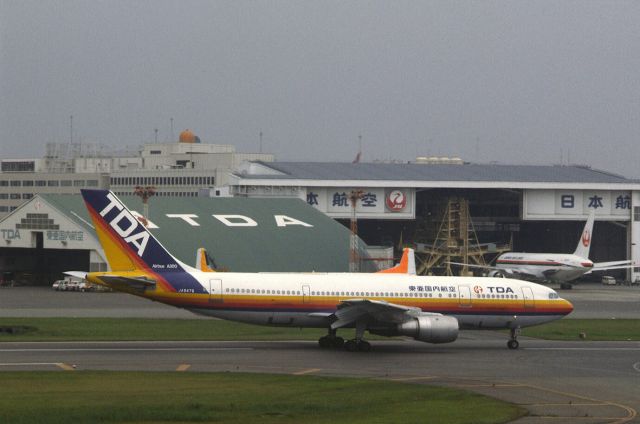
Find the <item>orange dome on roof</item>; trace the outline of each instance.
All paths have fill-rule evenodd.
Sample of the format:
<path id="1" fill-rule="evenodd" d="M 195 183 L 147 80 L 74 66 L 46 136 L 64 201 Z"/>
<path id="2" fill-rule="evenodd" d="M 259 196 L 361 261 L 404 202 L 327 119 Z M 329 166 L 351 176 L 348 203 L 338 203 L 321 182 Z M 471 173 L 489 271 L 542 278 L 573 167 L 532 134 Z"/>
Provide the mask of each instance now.
<path id="1" fill-rule="evenodd" d="M 179 136 L 179 142 L 182 143 L 195 143 L 196 141 L 196 136 L 189 129 L 185 129 L 187 130 L 182 131 Z"/>

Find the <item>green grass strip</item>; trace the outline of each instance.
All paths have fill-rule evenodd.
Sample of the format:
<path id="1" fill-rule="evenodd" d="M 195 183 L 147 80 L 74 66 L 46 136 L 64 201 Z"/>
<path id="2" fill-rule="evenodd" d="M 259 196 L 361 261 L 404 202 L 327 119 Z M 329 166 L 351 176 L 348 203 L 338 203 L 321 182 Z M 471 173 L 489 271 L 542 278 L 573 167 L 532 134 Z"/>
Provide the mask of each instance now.
<path id="1" fill-rule="evenodd" d="M 139 319 L 99 318 L 0 318 L 0 341 L 125 341 L 129 340 L 152 341 L 162 340 L 181 341 L 203 340 L 207 341 L 226 340 L 316 340 L 327 332 L 322 329 L 306 329 L 250 325 L 222 320 L 206 319 Z M 18 327 L 18 333 L 12 334 L 3 332 L 1 328 Z"/>
<path id="2" fill-rule="evenodd" d="M 107 318 L 0 318 L 0 342 L 7 341 L 125 341 L 130 340 L 151 341 L 166 340 L 177 341 L 262 340 L 316 340 L 327 332 L 322 329 L 307 329 L 261 326 L 209 319 L 129 319 Z M 555 340 L 592 340 L 613 341 L 640 340 L 640 320 L 620 319 L 611 320 L 585 319 L 564 319 L 547 324 L 523 329 L 524 336 Z M 347 338 L 353 337 L 353 329 L 345 329 L 338 333 Z M 18 333 L 6 333 L 5 329 L 16 329 Z M 368 337 L 372 339 L 386 339 L 382 337 Z"/>
<path id="3" fill-rule="evenodd" d="M 526 328 L 522 329 L 522 335 L 532 337 L 550 340 L 580 340 L 603 341 L 640 341 L 640 320 L 634 319 L 562 319 L 544 325 Z"/>
<path id="4" fill-rule="evenodd" d="M 452 389 L 368 379 L 229 373 L 82 372 L 3 372 L 0 388 L 0 422 L 16 424 L 41 423 L 59 424 L 106 423 L 193 423 L 204 422 L 227 423 L 337 423 L 386 423 L 391 422 L 414 423 L 504 423 L 524 415 L 525 411 L 516 406 L 480 395 Z"/>

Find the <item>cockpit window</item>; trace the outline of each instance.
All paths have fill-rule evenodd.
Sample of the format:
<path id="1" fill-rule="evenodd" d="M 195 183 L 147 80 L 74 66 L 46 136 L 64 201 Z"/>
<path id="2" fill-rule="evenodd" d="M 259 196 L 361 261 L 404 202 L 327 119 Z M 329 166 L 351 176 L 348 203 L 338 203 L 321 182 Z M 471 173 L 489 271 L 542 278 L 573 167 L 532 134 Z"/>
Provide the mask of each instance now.
<path id="1" fill-rule="evenodd" d="M 559 295 L 555 292 L 550 292 L 549 295 L 549 299 L 558 299 L 559 297 Z"/>

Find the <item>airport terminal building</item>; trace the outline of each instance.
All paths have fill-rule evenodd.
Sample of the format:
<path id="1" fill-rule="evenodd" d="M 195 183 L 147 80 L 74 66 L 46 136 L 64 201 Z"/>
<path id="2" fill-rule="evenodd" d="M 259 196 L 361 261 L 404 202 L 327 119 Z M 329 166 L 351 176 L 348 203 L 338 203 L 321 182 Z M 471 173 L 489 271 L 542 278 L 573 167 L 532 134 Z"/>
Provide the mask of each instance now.
<path id="1" fill-rule="evenodd" d="M 355 210 L 359 235 L 368 246 L 385 246 L 399 256 L 401 246 L 412 245 L 418 252 L 434 243 L 443 227 L 446 207 L 452 200 L 467 202 L 472 226 L 478 242 L 486 246 L 507 246 L 514 251 L 570 253 L 574 251 L 585 220 L 592 210 L 596 216 L 590 259 L 600 262 L 629 259 L 639 263 L 640 256 L 640 182 L 610 173 L 581 166 L 536 166 L 454 163 L 339 163 L 246 161 L 224 178 L 230 182 L 223 190 L 232 197 L 219 198 L 220 187 L 199 186 L 200 174 L 189 187 L 198 191 L 180 197 L 168 192 L 151 198 L 149 218 L 152 232 L 185 263 L 193 264 L 197 247 L 206 247 L 221 268 L 238 271 L 347 271 L 349 267 L 349 223 L 353 210 L 348 197 L 352 191 L 361 191 Z M 45 284 L 65 270 L 101 270 L 107 267 L 80 195 L 35 194 L 0 220 L 0 270 L 4 272 L 40 275 L 23 278 Z M 143 212 L 139 197 L 125 195 L 138 183 L 154 184 L 154 178 L 166 178 L 170 184 L 174 170 L 156 169 L 156 175 L 140 181 L 113 173 L 98 186 L 110 186 L 132 210 Z M 606 272 L 618 278 L 633 281 L 640 279 L 640 268 Z M 372 270 L 389 256 L 371 254 L 373 261 L 361 269 Z"/>
<path id="2" fill-rule="evenodd" d="M 248 162 L 229 179 L 233 195 L 251 198 L 300 198 L 309 205 L 346 225 L 352 211 L 348 194 L 357 189 L 362 196 L 356 205 L 359 234 L 366 243 L 377 245 L 423 245 L 432 243 L 443 224 L 443 211 L 449 199 L 463 199 L 467 202 L 472 223 L 480 243 L 508 244 L 513 251 L 570 253 L 574 251 L 589 211 L 595 211 L 596 221 L 590 258 L 595 261 L 630 260 L 640 262 L 640 181 L 583 166 L 545 166 L 454 163 L 380 163 Z M 620 278 L 635 281 L 640 278 L 640 267 L 627 271 L 610 271 Z"/>

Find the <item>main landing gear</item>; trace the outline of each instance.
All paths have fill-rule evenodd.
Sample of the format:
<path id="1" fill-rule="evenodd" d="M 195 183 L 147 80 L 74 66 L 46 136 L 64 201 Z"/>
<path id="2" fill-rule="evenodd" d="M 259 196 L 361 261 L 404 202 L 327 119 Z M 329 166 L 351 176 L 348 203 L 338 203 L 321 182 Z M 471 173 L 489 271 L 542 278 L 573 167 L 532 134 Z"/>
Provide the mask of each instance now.
<path id="1" fill-rule="evenodd" d="M 520 333 L 520 327 L 510 328 L 510 339 L 507 343 L 508 348 L 512 350 L 518 349 L 519 345 L 519 342 L 517 341 L 517 337 Z"/>
<path id="2" fill-rule="evenodd" d="M 333 348 L 340 348 L 344 347 L 346 351 L 353 352 L 357 351 L 368 352 L 371 350 L 371 344 L 364 340 L 363 338 L 365 327 L 365 322 L 359 323 L 356 323 L 356 337 L 353 339 L 345 341 L 342 337 L 336 336 L 336 329 L 330 329 L 327 335 L 322 337 L 318 340 L 319 346 L 324 349 Z"/>

